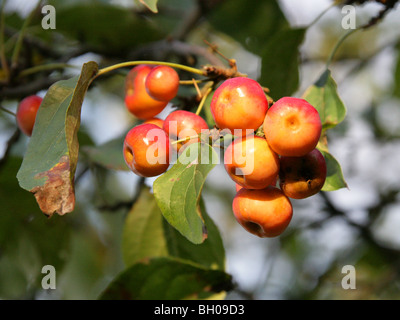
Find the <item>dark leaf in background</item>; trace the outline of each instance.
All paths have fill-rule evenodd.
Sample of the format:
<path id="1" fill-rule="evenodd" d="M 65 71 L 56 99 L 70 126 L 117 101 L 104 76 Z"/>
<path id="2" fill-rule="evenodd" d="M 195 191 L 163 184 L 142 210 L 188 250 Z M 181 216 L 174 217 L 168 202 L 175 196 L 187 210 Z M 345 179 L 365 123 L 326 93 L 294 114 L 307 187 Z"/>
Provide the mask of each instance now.
<path id="1" fill-rule="evenodd" d="M 155 200 L 154 196 L 147 187 L 142 189 L 139 198 L 127 216 L 124 227 L 122 247 L 125 264 L 128 266 L 132 265 L 142 260 L 154 257 L 163 257 L 170 256 L 192 261 L 207 268 L 225 270 L 225 252 L 220 234 L 218 229 L 212 220 L 208 215 L 205 208 L 204 202 L 200 200 L 200 205 L 203 218 L 208 231 L 208 237 L 202 244 L 196 245 L 192 243 L 166 222 Z"/>
<path id="2" fill-rule="evenodd" d="M 209 298 L 218 293 L 232 289 L 231 277 L 222 271 L 206 269 L 199 265 L 178 259 L 174 258 L 154 258 L 133 265 L 119 275 L 107 288 L 100 296 L 99 299 L 104 300 L 170 300 L 193 299 L 204 299 Z"/>
<path id="3" fill-rule="evenodd" d="M 165 35 L 147 20 L 140 17 L 135 13 L 121 7 L 97 2 L 92 4 L 79 4 L 63 8 L 57 9 L 57 25 L 56 32 L 60 32 L 75 40 L 85 43 L 95 51 L 119 54 L 122 52 L 126 53 L 139 45 L 162 39 Z"/>
<path id="4" fill-rule="evenodd" d="M 224 1 L 218 6 L 212 10 L 209 16 L 209 21 L 214 28 L 225 33 L 230 36 L 235 40 L 239 42 L 247 49 L 256 54 L 261 54 L 265 45 L 269 42 L 271 37 L 281 29 L 288 27 L 288 23 L 276 0 L 263 0 L 257 1 L 237 0 L 235 1 Z"/>
<path id="5" fill-rule="evenodd" d="M 21 298 L 29 286 L 40 285 L 42 266 L 47 265 L 53 265 L 58 272 L 62 271 L 64 265 L 68 262 L 72 225 L 69 220 L 58 217 L 47 219 L 40 210 L 34 198 L 30 193 L 20 188 L 16 178 L 16 174 L 21 164 L 22 159 L 10 157 L 0 169 L 0 286 L 0 298 Z"/>
<path id="6" fill-rule="evenodd" d="M 277 100 L 283 97 L 292 95 L 298 88 L 299 84 L 299 48 L 305 36 L 306 29 L 285 29 L 274 34 L 268 41 L 261 54 L 262 60 L 261 76 L 258 80 L 261 85 L 270 89 L 269 95 L 275 100 Z"/>
<path id="7" fill-rule="evenodd" d="M 81 149 L 82 153 L 90 163 L 96 164 L 108 169 L 115 170 L 129 171 L 130 169 L 126 164 L 123 155 L 123 144 L 125 136 L 114 139 L 105 143 L 101 145 L 95 146 L 86 146 Z"/>

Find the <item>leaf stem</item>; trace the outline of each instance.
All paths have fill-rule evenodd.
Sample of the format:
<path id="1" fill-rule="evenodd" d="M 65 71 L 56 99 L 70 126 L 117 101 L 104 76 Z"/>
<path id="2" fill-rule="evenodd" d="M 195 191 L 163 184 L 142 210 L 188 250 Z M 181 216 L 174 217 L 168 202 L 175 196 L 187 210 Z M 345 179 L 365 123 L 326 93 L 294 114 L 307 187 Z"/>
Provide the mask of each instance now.
<path id="1" fill-rule="evenodd" d="M 117 64 L 101 69 L 96 76 L 97 77 L 109 72 L 116 70 L 120 68 L 130 67 L 142 64 L 153 65 L 159 65 L 170 66 L 170 67 L 179 69 L 192 73 L 204 76 L 208 75 L 206 73 L 206 72 L 200 69 L 194 68 L 179 64 L 166 62 L 158 61 L 129 61 L 131 62 L 126 62 Z"/>
<path id="2" fill-rule="evenodd" d="M 359 30 L 362 30 L 355 28 L 357 29 L 352 29 L 347 32 L 344 34 L 343 34 L 334 47 L 329 56 L 326 63 L 326 68 L 328 69 L 332 62 L 335 55 L 340 47 L 347 38 L 354 33 Z"/>

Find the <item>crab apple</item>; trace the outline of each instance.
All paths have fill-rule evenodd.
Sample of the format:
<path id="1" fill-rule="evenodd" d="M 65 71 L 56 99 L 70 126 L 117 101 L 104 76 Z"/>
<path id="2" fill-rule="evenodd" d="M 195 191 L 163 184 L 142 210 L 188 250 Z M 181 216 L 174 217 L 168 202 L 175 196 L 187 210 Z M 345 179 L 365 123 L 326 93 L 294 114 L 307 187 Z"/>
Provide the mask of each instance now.
<path id="1" fill-rule="evenodd" d="M 250 135 L 245 137 L 235 139 L 227 148 L 224 155 L 224 165 L 227 172 L 231 179 L 242 187 L 249 189 L 263 189 L 275 183 L 279 172 L 279 157 L 269 146 L 266 140 L 263 138 Z"/>
<path id="2" fill-rule="evenodd" d="M 237 221 L 249 232 L 260 237 L 274 237 L 278 236 L 284 232 L 292 219 L 293 211 L 292 205 L 288 197 L 279 189 L 272 186 L 266 188 L 261 190 L 254 190 L 242 188 L 237 193 L 233 200 L 232 206 L 234 215 Z"/>
<path id="3" fill-rule="evenodd" d="M 135 173 L 144 177 L 151 177 L 159 175 L 165 172 L 169 166 L 170 142 L 168 136 L 164 130 L 153 124 L 141 124 L 131 129 L 127 134 L 124 141 L 123 154 L 125 161 L 129 168 Z"/>
<path id="4" fill-rule="evenodd" d="M 237 193 L 240 189 L 244 188 L 242 186 L 236 183 L 235 184 L 235 189 Z M 271 186 L 276 186 L 276 185 L 278 181 L 278 177 L 277 175 L 275 179 L 271 184 Z"/>
<path id="5" fill-rule="evenodd" d="M 169 101 L 173 99 L 177 95 L 179 88 L 179 76 L 177 72 L 172 68 L 168 66 L 157 66 L 151 70 L 146 79 L 145 85 L 148 94 L 155 99 L 161 101 Z"/>
<path id="6" fill-rule="evenodd" d="M 43 99 L 36 95 L 31 95 L 21 100 L 17 108 L 16 117 L 17 122 L 18 126 L 22 132 L 28 136 L 31 136 L 35 122 L 37 113 Z"/>
<path id="7" fill-rule="evenodd" d="M 244 77 L 236 77 L 224 81 L 216 90 L 212 98 L 210 107 L 212 115 L 216 125 L 220 129 L 229 129 L 232 133 L 236 130 L 241 130 L 243 136 L 246 134 L 245 129 L 257 130 L 262 124 L 268 109 L 268 101 L 262 88 L 258 82 L 252 79 Z"/>
<path id="8" fill-rule="evenodd" d="M 172 112 L 168 115 L 164 121 L 163 129 L 166 131 L 172 141 L 192 137 L 198 135 L 203 132 L 208 131 L 208 126 L 205 120 L 200 116 L 188 111 L 182 110 L 177 110 Z M 182 142 L 174 144 L 173 147 L 176 148 L 176 151 L 179 151 L 183 145 L 187 146 L 188 144 L 199 142 L 199 138 L 192 138 L 192 139 Z"/>
<path id="9" fill-rule="evenodd" d="M 326 162 L 324 157 L 318 149 L 314 149 L 314 150 L 302 157 L 281 157 L 280 161 L 279 184 L 282 191 L 289 197 L 295 199 L 303 199 L 314 195 L 320 191 L 325 183 L 327 172 Z"/>
<path id="10" fill-rule="evenodd" d="M 154 117 L 154 118 L 149 119 L 143 122 L 145 124 L 154 124 L 161 128 L 161 129 L 163 128 L 164 120 Z"/>
<path id="11" fill-rule="evenodd" d="M 280 99 L 270 107 L 265 117 L 263 125 L 264 133 L 267 140 L 272 149 L 281 156 L 302 156 L 313 150 L 316 146 L 320 138 L 322 126 L 318 111 L 310 104 L 306 100 L 292 97 L 285 97 Z"/>
<path id="12" fill-rule="evenodd" d="M 160 101 L 156 100 L 150 96 L 147 92 L 145 84 L 146 82 L 146 78 L 153 68 L 152 66 L 146 65 L 138 65 L 131 69 L 128 74 L 126 78 L 125 91 L 125 104 L 128 110 L 135 116 L 140 119 L 145 120 L 149 119 L 157 115 L 165 108 L 169 101 Z"/>

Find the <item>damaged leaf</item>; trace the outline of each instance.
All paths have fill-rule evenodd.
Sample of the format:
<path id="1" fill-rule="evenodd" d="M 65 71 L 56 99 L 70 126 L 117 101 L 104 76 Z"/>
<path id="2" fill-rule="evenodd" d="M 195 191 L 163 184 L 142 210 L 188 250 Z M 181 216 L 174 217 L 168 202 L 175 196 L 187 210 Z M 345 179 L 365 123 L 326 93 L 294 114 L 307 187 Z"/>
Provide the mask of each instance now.
<path id="1" fill-rule="evenodd" d="M 81 107 L 87 90 L 98 70 L 96 62 L 89 62 L 83 65 L 80 76 L 58 82 L 50 87 L 38 111 L 32 136 L 29 142 L 25 156 L 17 176 L 20 186 L 34 194 L 40 208 L 45 215 L 52 216 L 56 211 L 60 216 L 72 211 L 75 205 L 74 182 L 74 177 L 78 160 L 79 145 L 77 135 L 80 124 Z"/>

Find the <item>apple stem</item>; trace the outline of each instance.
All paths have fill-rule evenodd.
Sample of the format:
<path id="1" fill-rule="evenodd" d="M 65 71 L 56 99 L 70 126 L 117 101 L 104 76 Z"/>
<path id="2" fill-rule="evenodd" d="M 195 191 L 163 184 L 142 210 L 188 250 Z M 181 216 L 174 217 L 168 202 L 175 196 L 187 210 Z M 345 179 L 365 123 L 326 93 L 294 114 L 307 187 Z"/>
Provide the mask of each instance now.
<path id="1" fill-rule="evenodd" d="M 211 77 L 206 79 L 200 79 L 184 80 L 180 80 L 179 83 L 181 85 L 193 85 L 195 82 L 196 84 L 212 81 Z"/>
<path id="2" fill-rule="evenodd" d="M 212 90 L 212 86 L 208 87 L 206 91 L 202 97 L 199 105 L 196 112 L 196 115 L 199 115 L 200 114 L 203 107 L 208 96 L 211 92 Z"/>
<path id="3" fill-rule="evenodd" d="M 126 62 L 113 65 L 99 70 L 99 71 L 96 76 L 97 77 L 120 68 L 130 67 L 143 64 L 152 65 L 162 65 L 183 70 L 192 73 L 204 76 L 208 76 L 207 75 L 206 71 L 195 68 L 189 67 L 184 65 L 173 63 L 158 61 L 129 61 L 131 62 Z"/>
<path id="4" fill-rule="evenodd" d="M 200 135 L 196 135 L 187 137 L 171 142 L 172 145 L 179 144 L 177 143 L 185 142 L 189 140 L 198 138 L 199 136 Z"/>

